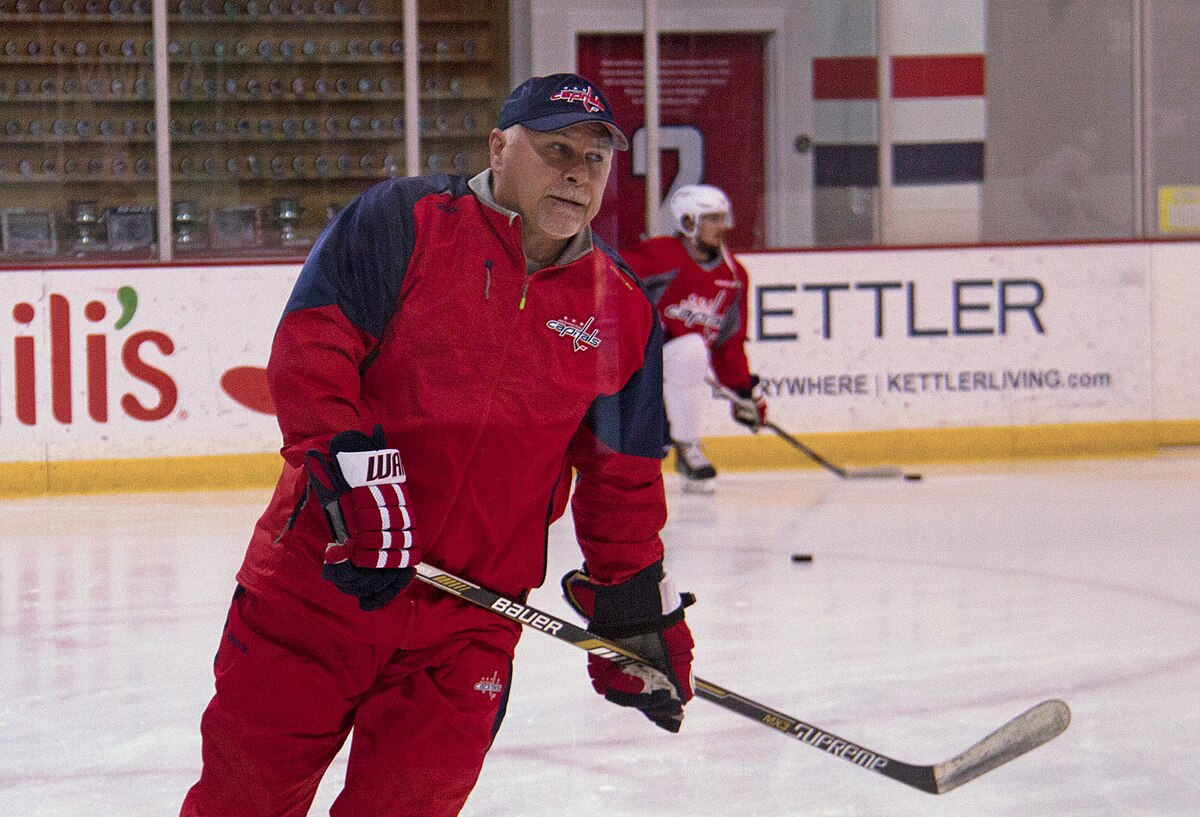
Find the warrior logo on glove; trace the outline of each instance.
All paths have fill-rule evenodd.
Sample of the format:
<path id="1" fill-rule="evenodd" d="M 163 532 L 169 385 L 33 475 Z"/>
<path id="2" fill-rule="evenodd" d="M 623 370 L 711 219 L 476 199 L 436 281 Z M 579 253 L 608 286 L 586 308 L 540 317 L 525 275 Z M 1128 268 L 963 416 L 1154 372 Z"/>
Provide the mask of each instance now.
<path id="1" fill-rule="evenodd" d="M 378 455 L 369 456 L 367 460 L 367 472 L 363 484 L 375 484 L 394 477 L 394 482 L 404 483 L 405 476 L 398 451 L 393 449 Z"/>

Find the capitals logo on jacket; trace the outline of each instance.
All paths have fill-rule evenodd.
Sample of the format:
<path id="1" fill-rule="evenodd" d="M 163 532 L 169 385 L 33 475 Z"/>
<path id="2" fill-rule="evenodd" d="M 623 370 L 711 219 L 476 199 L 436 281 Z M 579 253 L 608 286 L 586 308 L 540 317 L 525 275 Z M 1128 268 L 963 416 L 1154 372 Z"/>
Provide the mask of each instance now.
<path id="1" fill-rule="evenodd" d="M 564 101 L 570 103 L 580 102 L 588 113 L 594 113 L 605 110 L 604 105 L 590 86 L 584 88 L 572 86 L 565 86 L 549 98 L 555 101 Z"/>
<path id="2" fill-rule="evenodd" d="M 710 299 L 694 293 L 689 293 L 685 299 L 678 303 L 667 306 L 664 310 L 665 317 L 682 321 L 686 327 L 690 328 L 700 326 L 710 330 L 719 330 L 724 318 L 723 306 L 726 292 L 719 292 L 715 298 Z"/>
<path id="3" fill-rule="evenodd" d="M 572 339 L 573 349 L 577 352 L 592 348 L 599 347 L 601 340 L 597 330 L 593 331 L 591 327 L 595 320 L 594 316 L 589 317 L 585 323 L 574 322 L 565 316 L 560 320 L 549 320 L 546 325 L 549 329 L 558 333 L 560 337 L 568 337 Z"/>

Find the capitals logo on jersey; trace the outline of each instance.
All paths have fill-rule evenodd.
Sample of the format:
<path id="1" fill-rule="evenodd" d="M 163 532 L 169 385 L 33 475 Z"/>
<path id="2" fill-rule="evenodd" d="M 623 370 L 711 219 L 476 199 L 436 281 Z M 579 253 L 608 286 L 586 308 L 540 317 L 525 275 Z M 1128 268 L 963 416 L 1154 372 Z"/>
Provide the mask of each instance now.
<path id="1" fill-rule="evenodd" d="M 551 96 L 550 100 L 572 103 L 576 102 L 581 103 L 587 112 L 594 113 L 605 110 L 604 105 L 590 86 L 583 88 L 571 86 L 566 86 Z"/>
<path id="2" fill-rule="evenodd" d="M 706 298 L 691 292 L 687 297 L 678 303 L 667 306 L 664 310 L 664 315 L 668 318 L 682 321 L 687 328 L 699 326 L 707 330 L 716 331 L 720 329 L 724 316 L 724 304 L 726 296 L 726 292 L 719 292 L 715 298 Z"/>

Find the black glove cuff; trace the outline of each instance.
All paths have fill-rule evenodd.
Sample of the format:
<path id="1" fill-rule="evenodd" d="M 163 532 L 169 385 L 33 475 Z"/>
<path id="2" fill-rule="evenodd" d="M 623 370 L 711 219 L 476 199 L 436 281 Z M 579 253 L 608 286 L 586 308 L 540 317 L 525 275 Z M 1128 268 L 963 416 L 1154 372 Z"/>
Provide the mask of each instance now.
<path id="1" fill-rule="evenodd" d="M 347 561 L 333 564 L 324 564 L 321 573 L 322 578 L 333 583 L 341 592 L 358 598 L 360 608 L 366 611 L 382 608 L 395 598 L 411 581 L 415 573 L 414 568 L 369 568 L 359 567 Z"/>
<path id="2" fill-rule="evenodd" d="M 626 581 L 615 585 L 593 585 L 595 593 L 595 611 L 589 625 L 589 631 L 606 638 L 622 638 L 662 631 L 684 619 L 684 607 L 695 601 L 691 594 L 681 594 L 679 606 L 665 613 L 659 586 L 665 575 L 662 562 L 659 561 L 645 568 Z"/>

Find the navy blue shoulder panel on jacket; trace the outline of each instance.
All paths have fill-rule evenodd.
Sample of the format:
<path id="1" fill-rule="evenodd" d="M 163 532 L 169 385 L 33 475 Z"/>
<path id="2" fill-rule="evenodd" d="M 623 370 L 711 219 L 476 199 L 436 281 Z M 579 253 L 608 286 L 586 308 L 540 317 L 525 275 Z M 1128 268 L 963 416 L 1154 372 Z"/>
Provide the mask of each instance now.
<path id="1" fill-rule="evenodd" d="M 585 422 L 599 440 L 617 453 L 663 459 L 666 436 L 663 396 L 662 329 L 655 310 L 642 284 L 616 252 L 601 240 L 594 237 L 595 246 L 607 255 L 646 297 L 646 307 L 652 316 L 649 322 L 651 328 L 644 351 L 643 365 L 616 395 L 598 397 L 590 406 Z"/>
<path id="2" fill-rule="evenodd" d="M 346 206 L 320 235 L 305 261 L 286 308 L 286 312 L 335 304 L 352 324 L 376 338 L 380 338 L 394 311 L 416 238 L 413 211 L 416 203 L 427 196 L 447 193 L 456 198 L 471 194 L 465 177 L 438 174 L 424 177 L 390 179 L 371 187 Z"/>

